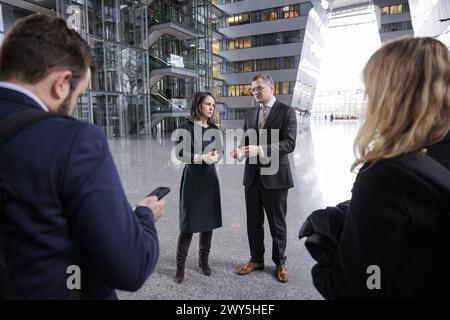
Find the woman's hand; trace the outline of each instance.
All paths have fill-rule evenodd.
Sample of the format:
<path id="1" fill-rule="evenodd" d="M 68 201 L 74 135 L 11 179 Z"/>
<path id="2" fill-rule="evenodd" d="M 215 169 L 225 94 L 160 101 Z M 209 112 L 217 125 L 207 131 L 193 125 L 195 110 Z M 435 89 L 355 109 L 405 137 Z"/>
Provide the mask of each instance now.
<path id="1" fill-rule="evenodd" d="M 202 160 L 206 163 L 210 165 L 215 163 L 218 162 L 219 158 L 217 151 L 213 151 L 208 153 L 202 156 Z"/>

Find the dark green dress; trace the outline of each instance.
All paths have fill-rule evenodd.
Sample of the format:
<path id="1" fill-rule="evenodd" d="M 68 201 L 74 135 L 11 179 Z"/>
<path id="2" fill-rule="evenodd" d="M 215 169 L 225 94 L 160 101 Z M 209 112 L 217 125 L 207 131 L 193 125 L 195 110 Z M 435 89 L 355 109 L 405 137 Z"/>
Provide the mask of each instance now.
<path id="1" fill-rule="evenodd" d="M 218 129 L 213 123 L 207 128 L 188 120 L 179 127 L 188 130 L 191 138 L 190 146 L 182 145 L 183 149 L 177 155 L 178 158 L 186 163 L 182 175 L 180 189 L 179 214 L 180 232 L 187 233 L 192 233 L 209 231 L 222 226 L 222 220 L 219 182 L 215 165 L 211 165 L 204 163 L 193 163 L 194 153 L 198 153 L 202 153 L 208 147 L 209 151 L 212 143 L 219 154 L 220 159 L 222 154 L 222 146 L 220 138 L 208 135 L 212 133 L 207 130 Z M 205 136 L 205 141 L 194 141 L 194 129 L 195 127 L 202 132 L 202 136 Z M 183 138 L 179 138 L 176 144 L 187 144 L 188 141 L 183 141 Z M 197 143 L 197 148 L 194 152 L 194 144 Z"/>

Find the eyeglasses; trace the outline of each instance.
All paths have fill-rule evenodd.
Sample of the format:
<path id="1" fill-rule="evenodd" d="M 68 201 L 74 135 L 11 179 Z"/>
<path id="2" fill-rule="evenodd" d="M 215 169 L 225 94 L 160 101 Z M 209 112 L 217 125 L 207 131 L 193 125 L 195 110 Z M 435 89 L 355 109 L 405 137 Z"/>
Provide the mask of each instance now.
<path id="1" fill-rule="evenodd" d="M 256 92 L 260 93 L 261 91 L 262 93 L 262 89 L 263 90 L 267 87 L 257 86 L 259 87 L 251 88 L 251 93 L 254 94 Z"/>

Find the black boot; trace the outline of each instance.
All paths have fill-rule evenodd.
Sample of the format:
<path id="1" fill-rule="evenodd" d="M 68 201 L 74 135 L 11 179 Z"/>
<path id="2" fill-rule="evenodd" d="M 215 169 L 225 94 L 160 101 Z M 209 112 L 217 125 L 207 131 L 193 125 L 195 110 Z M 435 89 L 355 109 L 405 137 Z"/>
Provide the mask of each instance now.
<path id="1" fill-rule="evenodd" d="M 190 244 L 192 237 L 192 233 L 180 233 L 179 238 L 178 236 L 177 253 L 176 259 L 177 263 L 177 267 L 175 279 L 176 282 L 179 283 L 183 282 L 184 278 L 185 264 Z"/>
<path id="2" fill-rule="evenodd" d="M 212 234 L 212 230 L 207 232 L 201 232 L 200 234 L 199 249 L 199 265 L 202 270 L 203 274 L 210 276 L 211 274 L 211 270 L 208 263 L 208 259 L 211 245 Z"/>

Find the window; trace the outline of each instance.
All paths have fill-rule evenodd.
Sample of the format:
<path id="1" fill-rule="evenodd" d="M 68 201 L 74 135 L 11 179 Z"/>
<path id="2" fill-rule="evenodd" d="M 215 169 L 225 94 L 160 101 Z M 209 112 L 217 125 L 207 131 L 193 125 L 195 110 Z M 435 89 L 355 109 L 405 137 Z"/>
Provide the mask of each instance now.
<path id="1" fill-rule="evenodd" d="M 302 31 L 304 30 L 296 30 L 292 31 L 282 32 L 282 43 L 294 43 L 301 42 L 303 38 L 303 34 Z"/>
<path id="2" fill-rule="evenodd" d="M 220 65 L 218 64 L 214 64 L 212 70 L 213 68 L 213 77 L 218 78 L 220 78 Z"/>
<path id="3" fill-rule="evenodd" d="M 282 11 L 283 17 L 284 19 L 291 18 L 299 16 L 299 5 L 297 4 L 293 4 L 295 5 L 290 5 L 282 7 Z"/>
<path id="4" fill-rule="evenodd" d="M 289 94 L 289 82 L 286 81 L 282 82 L 280 95 L 281 94 Z"/>
<path id="5" fill-rule="evenodd" d="M 278 33 L 269 33 L 271 34 L 267 34 L 261 35 L 261 46 L 265 46 L 274 45 L 278 44 Z"/>
<path id="6" fill-rule="evenodd" d="M 241 64 L 241 68 L 242 72 L 252 72 L 253 70 L 253 65 L 252 61 L 246 61 Z"/>
<path id="7" fill-rule="evenodd" d="M 234 50 L 235 48 L 235 40 L 233 39 L 229 39 L 227 42 L 227 49 L 230 50 Z"/>
<path id="8" fill-rule="evenodd" d="M 384 15 L 390 15 L 399 14 L 407 12 L 409 12 L 409 4 L 407 3 L 403 3 L 399 4 L 381 7 L 381 14 Z"/>
<path id="9" fill-rule="evenodd" d="M 395 23 L 383 24 L 381 27 L 381 31 L 384 32 L 391 32 L 407 30 L 412 30 L 412 22 L 410 21 L 405 21 L 401 22 L 397 22 Z"/>
<path id="10" fill-rule="evenodd" d="M 280 69 L 294 69 L 295 67 L 295 59 L 292 55 L 291 57 L 284 57 L 280 58 Z"/>
<path id="11" fill-rule="evenodd" d="M 236 96 L 235 86 L 228 86 L 228 96 L 232 97 L 235 96 Z"/>
<path id="12" fill-rule="evenodd" d="M 261 11 L 261 21 L 267 21 L 276 20 L 277 18 L 277 16 L 276 9 L 272 8 L 274 9 L 269 9 Z"/>
<path id="13" fill-rule="evenodd" d="M 234 15 L 227 17 L 226 22 L 227 20 L 227 25 L 230 26 L 245 24 L 250 22 L 249 15 L 248 13 L 244 13 L 240 14 Z"/>
<path id="14" fill-rule="evenodd" d="M 251 48 L 252 46 L 252 37 L 247 37 L 243 39 L 243 44 L 242 48 Z"/>
<path id="15" fill-rule="evenodd" d="M 219 54 L 220 50 L 220 42 L 217 40 L 213 40 L 212 43 L 212 52 L 215 54 Z"/>

